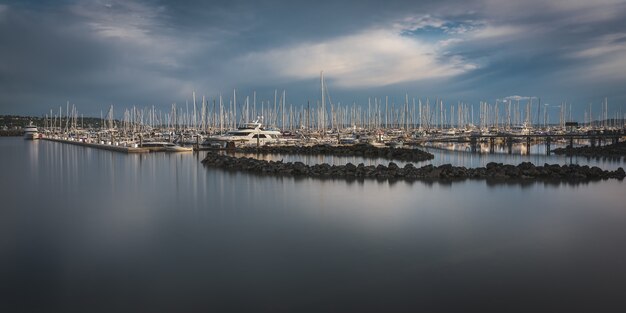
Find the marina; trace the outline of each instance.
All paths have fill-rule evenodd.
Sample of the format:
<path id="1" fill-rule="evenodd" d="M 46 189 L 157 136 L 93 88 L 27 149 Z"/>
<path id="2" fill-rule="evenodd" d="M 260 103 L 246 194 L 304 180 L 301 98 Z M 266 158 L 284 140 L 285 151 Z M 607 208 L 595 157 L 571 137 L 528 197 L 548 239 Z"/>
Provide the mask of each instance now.
<path id="1" fill-rule="evenodd" d="M 0 313 L 63 312 L 357 313 L 452 312 L 626 312 L 626 250 L 622 249 L 626 231 L 626 31 L 626 0 L 574 1 L 426 1 L 275 1 L 66 0 L 62 1 L 0 1 Z"/>
<path id="2" fill-rule="evenodd" d="M 474 107 L 466 104 L 444 106 L 440 99 L 431 107 L 430 101 L 412 98 L 412 108 L 407 93 L 403 108 L 390 107 L 386 96 L 384 107 L 381 99 L 375 98 L 373 107 L 370 102 L 366 113 L 358 103 L 342 108 L 340 103 L 335 106 L 325 92 L 326 84 L 321 73 L 321 100 L 315 105 L 300 106 L 299 111 L 291 105 L 287 115 L 285 90 L 277 100 L 278 93 L 275 89 L 273 109 L 263 101 L 257 112 L 256 92 L 246 97 L 243 103 L 237 104 L 237 91 L 233 90 L 230 106 L 226 106 L 222 95 L 212 104 L 203 95 L 201 103 L 196 103 L 196 92 L 192 93 L 192 107 L 185 110 L 172 103 L 170 112 L 157 111 L 154 107 L 125 109 L 122 119 L 116 119 L 113 105 L 96 124 L 85 125 L 75 105 L 66 104 L 65 114 L 60 106 L 58 113 L 46 114 L 37 137 L 91 144 L 95 147 L 116 146 L 112 150 L 137 152 L 146 145 L 153 151 L 177 151 L 272 147 L 329 145 L 338 146 L 361 144 L 392 148 L 434 146 L 449 143 L 466 143 L 470 152 L 480 152 L 483 144 L 488 144 L 488 153 L 494 153 L 496 145 L 505 145 L 510 155 L 514 144 L 524 143 L 529 154 L 531 145 L 545 144 L 545 154 L 551 154 L 554 147 L 564 144 L 569 148 L 579 147 L 586 144 L 592 147 L 618 143 L 626 138 L 626 118 L 619 118 L 622 113 L 616 112 L 610 120 L 605 97 L 600 115 L 608 119 L 600 121 L 589 120 L 582 123 L 574 122 L 567 114 L 566 103 L 561 109 L 558 124 L 552 123 L 545 112 L 543 124 L 538 121 L 539 114 L 532 115 L 534 108 L 541 109 L 541 103 L 534 104 L 531 97 L 527 102 L 525 111 L 519 100 L 515 103 L 510 101 L 480 104 L 480 117 L 478 123 L 474 124 Z M 26 136 L 31 136 L 32 131 L 26 131 Z M 330 108 L 325 103 L 327 96 Z M 593 113 L 590 105 L 589 116 Z"/>
<path id="3" fill-rule="evenodd" d="M 17 137 L 0 138 L 0 170 L 10 178 L 0 181 L 0 190 L 15 190 L 2 196 L 9 205 L 0 223 L 10 246 L 0 246 L 11 257 L 0 262 L 0 275 L 15 288 L 5 292 L 12 300 L 30 292 L 30 285 L 44 286 L 32 308 L 36 310 L 70 302 L 81 311 L 90 311 L 93 302 L 75 299 L 99 299 L 106 311 L 133 309 L 151 311 L 179 307 L 180 300 L 210 311 L 271 311 L 279 303 L 290 311 L 325 311 L 330 303 L 344 311 L 366 311 L 372 307 L 411 307 L 416 300 L 431 308 L 442 308 L 438 298 L 464 298 L 475 283 L 482 286 L 469 299 L 449 308 L 471 308 L 475 298 L 500 297 L 499 307 L 527 308 L 528 298 L 571 311 L 585 306 L 587 301 L 576 301 L 600 275 L 608 288 L 617 290 L 626 280 L 618 274 L 626 257 L 612 249 L 625 234 L 626 216 L 619 204 L 624 184 L 626 161 L 620 147 L 625 143 L 623 124 L 598 122 L 562 128 L 558 125 L 510 127 L 506 124 L 492 124 L 487 131 L 462 131 L 448 125 L 426 130 L 426 124 L 376 125 L 376 117 L 363 125 L 325 124 L 336 118 L 331 114 L 308 127 L 284 127 L 239 115 L 239 122 L 217 128 L 206 121 L 218 118 L 184 113 L 177 109 L 165 115 L 152 109 L 129 109 L 117 120 L 111 107 L 107 116 L 84 125 L 74 106 L 66 106 L 66 114 L 48 115 L 35 127 L 39 140 Z M 621 295 L 604 294 L 602 301 L 608 305 L 621 304 Z M 141 300 L 135 305 L 126 298 L 131 292 Z M 37 254 L 46 261 L 28 263 Z M 244 304 L 233 300 L 235 295 L 248 299 Z M 389 291 L 412 293 L 399 298 Z M 176 304 L 163 300 L 175 294 Z M 525 293 L 525 302 L 517 302 L 520 293 Z M 568 282 L 572 276 L 578 279 L 576 286 Z M 25 195 L 36 189 L 37 197 Z M 594 151 L 578 156 L 576 151 Z M 272 109 L 263 113 L 276 116 Z"/>

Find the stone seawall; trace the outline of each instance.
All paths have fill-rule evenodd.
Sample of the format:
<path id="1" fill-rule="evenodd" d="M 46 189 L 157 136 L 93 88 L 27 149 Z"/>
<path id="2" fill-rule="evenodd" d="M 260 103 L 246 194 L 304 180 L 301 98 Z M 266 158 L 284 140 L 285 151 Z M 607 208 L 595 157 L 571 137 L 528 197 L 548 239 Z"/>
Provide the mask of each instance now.
<path id="1" fill-rule="evenodd" d="M 597 167 L 573 165 L 544 164 L 543 166 L 536 166 L 528 162 L 524 162 L 516 166 L 499 163 L 488 163 L 486 167 L 472 168 L 458 167 L 447 164 L 439 166 L 428 165 L 418 168 L 409 163 L 402 168 L 390 161 L 389 165 L 367 166 L 363 164 L 356 165 L 349 163 L 345 165 L 335 165 L 325 164 L 307 165 L 301 162 L 268 161 L 245 157 L 239 158 L 213 152 L 209 152 L 202 162 L 206 166 L 236 171 L 285 176 L 298 176 L 328 178 L 367 178 L 417 180 L 451 180 L 474 179 L 485 179 L 506 181 L 525 180 L 587 181 L 612 178 L 622 180 L 626 175 L 621 167 L 614 171 L 603 170 Z"/>

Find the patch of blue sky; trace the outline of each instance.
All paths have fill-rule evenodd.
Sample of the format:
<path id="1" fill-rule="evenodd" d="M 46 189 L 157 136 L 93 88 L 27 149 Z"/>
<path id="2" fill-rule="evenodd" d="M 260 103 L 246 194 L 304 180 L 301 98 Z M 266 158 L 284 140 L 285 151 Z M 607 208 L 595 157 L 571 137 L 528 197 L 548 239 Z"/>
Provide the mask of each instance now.
<path id="1" fill-rule="evenodd" d="M 437 41 L 445 39 L 468 32 L 476 28 L 475 24 L 468 22 L 449 21 L 439 25 L 435 26 L 431 25 L 427 25 L 413 29 L 407 29 L 402 31 L 401 35 L 406 36 L 415 37 L 423 40 L 432 41 Z"/>

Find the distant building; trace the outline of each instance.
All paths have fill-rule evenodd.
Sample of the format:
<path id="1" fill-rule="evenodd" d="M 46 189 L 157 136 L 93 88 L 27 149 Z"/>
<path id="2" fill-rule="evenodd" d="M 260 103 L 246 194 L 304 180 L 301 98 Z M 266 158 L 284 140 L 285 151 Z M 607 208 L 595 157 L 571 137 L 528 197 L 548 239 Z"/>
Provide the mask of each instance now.
<path id="1" fill-rule="evenodd" d="M 573 130 L 578 128 L 579 126 L 578 122 L 566 122 L 565 125 L 567 131 L 573 131 Z"/>

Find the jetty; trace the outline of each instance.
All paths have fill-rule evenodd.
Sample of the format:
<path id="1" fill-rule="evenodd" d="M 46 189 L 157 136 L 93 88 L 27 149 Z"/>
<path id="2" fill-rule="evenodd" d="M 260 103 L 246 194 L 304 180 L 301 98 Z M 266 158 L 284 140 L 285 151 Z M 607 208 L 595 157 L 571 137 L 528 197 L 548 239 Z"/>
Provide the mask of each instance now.
<path id="1" fill-rule="evenodd" d="M 83 141 L 79 140 L 58 138 L 51 138 L 45 137 L 40 139 L 43 140 L 68 144 L 99 149 L 118 152 L 129 153 L 146 153 L 150 152 L 150 149 L 133 146 L 129 146 L 101 143 Z"/>
<path id="2" fill-rule="evenodd" d="M 409 162 L 403 168 L 391 161 L 387 166 L 382 164 L 366 166 L 362 163 L 358 165 L 350 163 L 343 165 L 332 165 L 325 163 L 321 164 L 309 165 L 299 162 L 268 161 L 245 157 L 235 157 L 210 151 L 201 162 L 207 167 L 218 168 L 231 171 L 246 172 L 265 175 L 344 179 L 363 179 L 367 178 L 389 180 L 440 180 L 444 181 L 472 179 L 483 179 L 495 181 L 530 181 L 535 180 L 558 181 L 572 181 L 577 182 L 607 179 L 616 179 L 623 180 L 626 175 L 625 171 L 621 167 L 614 171 L 603 170 L 597 167 L 582 166 L 573 164 L 568 165 L 548 164 L 537 166 L 529 162 L 523 162 L 516 166 L 490 162 L 485 167 L 471 168 L 454 166 L 447 164 L 438 166 L 428 165 L 418 168 Z"/>

